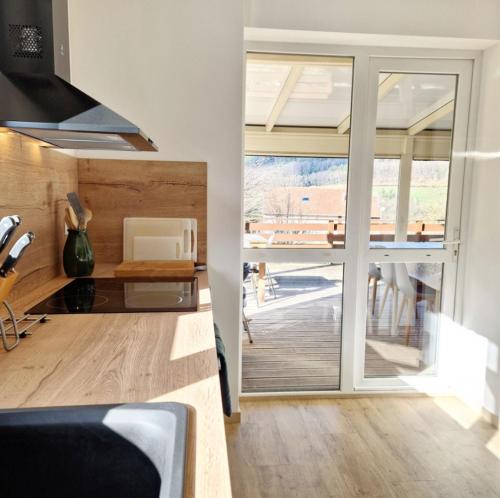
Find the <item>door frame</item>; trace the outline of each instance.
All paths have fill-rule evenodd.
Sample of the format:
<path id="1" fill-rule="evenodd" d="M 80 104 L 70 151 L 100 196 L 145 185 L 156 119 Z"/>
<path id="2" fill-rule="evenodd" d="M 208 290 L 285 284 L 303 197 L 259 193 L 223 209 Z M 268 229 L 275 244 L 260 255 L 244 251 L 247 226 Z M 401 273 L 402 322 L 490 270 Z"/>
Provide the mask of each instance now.
<path id="1" fill-rule="evenodd" d="M 362 227 L 369 223 L 369 207 L 371 199 L 371 183 L 363 173 L 373 168 L 373 147 L 367 147 L 366 139 L 374 141 L 375 132 L 368 127 L 366 113 L 370 100 L 369 88 L 370 68 L 379 59 L 386 61 L 418 60 L 446 66 L 450 63 L 467 66 L 472 83 L 468 90 L 469 113 L 467 117 L 465 142 L 460 145 L 464 151 L 463 164 L 463 177 L 469 177 L 473 160 L 468 152 L 473 151 L 479 89 L 481 52 L 474 50 L 461 50 L 331 45 L 258 41 L 246 41 L 244 51 L 253 52 L 354 57 L 349 160 L 346 240 L 344 249 L 241 249 L 242 261 L 257 260 L 273 262 L 328 262 L 344 264 L 344 285 L 341 354 L 340 391 L 321 391 L 253 393 L 241 393 L 242 356 L 239 357 L 240 397 L 305 396 L 336 396 L 355 395 L 376 391 L 382 392 L 447 392 L 445 387 L 434 379 L 422 378 L 417 382 L 407 382 L 412 379 L 388 379 L 384 382 L 376 382 L 372 379 L 363 379 L 364 351 L 367 306 L 366 299 L 368 289 L 366 271 L 369 261 L 380 261 L 383 250 L 369 250 L 365 242 L 369 236 L 368 230 L 362 235 Z M 453 317 L 461 319 L 462 290 L 459 286 L 463 280 L 466 240 L 462 240 L 455 276 L 456 290 Z M 465 182 L 462 191 L 460 222 L 462 236 L 466 233 L 469 208 L 470 182 Z M 391 254 L 392 258 L 423 257 L 417 252 L 412 254 L 412 250 L 398 250 L 399 254 Z M 443 250 L 432 250 L 425 261 L 441 261 Z M 366 203 L 353 202 L 352 199 L 364 199 Z M 376 111 L 376 100 L 374 112 L 372 103 L 372 122 Z"/>
<path id="2" fill-rule="evenodd" d="M 371 57 L 369 62 L 368 91 L 368 104 L 365 115 L 365 143 L 362 167 L 361 221 L 358 254 L 360 265 L 366 270 L 359 272 L 355 337 L 355 356 L 357 360 L 354 384 L 355 390 L 388 389 L 406 389 L 410 386 L 418 390 L 443 390 L 447 388 L 440 381 L 439 369 L 440 361 L 439 335 L 436 356 L 436 375 L 422 376 L 404 376 L 385 378 L 364 378 L 365 342 L 367 313 L 366 298 L 369 286 L 365 277 L 369 262 L 436 262 L 444 264 L 440 317 L 445 316 L 455 319 L 455 298 L 458 267 L 458 245 L 450 243 L 460 239 L 462 214 L 462 206 L 467 147 L 468 126 L 470 109 L 473 65 L 471 61 L 450 59 Z M 375 136 L 378 102 L 378 92 L 379 76 L 381 72 L 419 74 L 449 74 L 458 76 L 456 92 L 448 193 L 445 233 L 445 242 L 441 248 L 432 249 L 379 249 L 369 248 L 370 214 L 372 191 L 373 167 L 375 155 Z"/>

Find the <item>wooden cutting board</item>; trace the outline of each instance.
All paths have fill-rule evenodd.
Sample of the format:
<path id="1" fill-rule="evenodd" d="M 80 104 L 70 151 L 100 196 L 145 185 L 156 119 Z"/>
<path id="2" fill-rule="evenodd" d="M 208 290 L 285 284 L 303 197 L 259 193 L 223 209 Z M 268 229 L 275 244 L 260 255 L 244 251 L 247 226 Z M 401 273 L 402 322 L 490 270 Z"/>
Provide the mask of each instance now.
<path id="1" fill-rule="evenodd" d="M 149 260 L 145 261 L 125 261 L 116 267 L 114 273 L 116 277 L 125 278 L 148 277 L 148 278 L 175 277 L 193 277 L 195 272 L 194 265 L 194 261 L 190 260 Z"/>

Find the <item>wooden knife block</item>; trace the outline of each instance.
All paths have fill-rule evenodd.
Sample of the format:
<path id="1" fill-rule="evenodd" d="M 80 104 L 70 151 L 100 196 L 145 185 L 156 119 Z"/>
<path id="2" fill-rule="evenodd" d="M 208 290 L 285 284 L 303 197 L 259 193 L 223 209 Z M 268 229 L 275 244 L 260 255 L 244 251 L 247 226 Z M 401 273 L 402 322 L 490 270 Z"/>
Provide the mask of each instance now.
<path id="1" fill-rule="evenodd" d="M 195 272 L 194 261 L 190 260 L 151 260 L 149 261 L 125 261 L 116 267 L 114 272 L 115 277 L 124 278 L 136 278 L 140 277 L 149 278 L 168 278 L 183 277 L 192 278 Z"/>
<path id="2" fill-rule="evenodd" d="M 8 276 L 4 278 L 0 277 L 0 303 L 6 300 L 12 289 L 19 274 L 13 271 L 8 274 Z"/>

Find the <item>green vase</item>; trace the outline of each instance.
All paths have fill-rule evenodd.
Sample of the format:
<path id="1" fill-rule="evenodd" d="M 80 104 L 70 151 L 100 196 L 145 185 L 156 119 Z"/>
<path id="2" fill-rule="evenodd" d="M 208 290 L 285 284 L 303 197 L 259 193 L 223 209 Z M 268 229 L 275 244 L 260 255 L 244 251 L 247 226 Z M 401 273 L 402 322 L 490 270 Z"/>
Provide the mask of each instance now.
<path id="1" fill-rule="evenodd" d="M 63 253 L 63 265 L 65 273 L 69 277 L 79 277 L 90 276 L 94 269 L 94 256 L 93 249 L 86 230 L 68 230 L 68 234 Z"/>

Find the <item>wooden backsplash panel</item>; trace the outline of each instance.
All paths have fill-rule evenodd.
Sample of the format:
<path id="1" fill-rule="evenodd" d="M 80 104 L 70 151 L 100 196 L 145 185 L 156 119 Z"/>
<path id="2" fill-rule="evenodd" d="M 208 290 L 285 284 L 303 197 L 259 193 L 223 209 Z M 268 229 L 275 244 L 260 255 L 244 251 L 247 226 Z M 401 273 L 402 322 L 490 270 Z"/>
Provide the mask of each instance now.
<path id="1" fill-rule="evenodd" d="M 12 300 L 34 289 L 44 282 L 61 274 L 61 251 L 64 244 L 64 224 L 63 219 L 67 192 L 78 190 L 77 173 L 77 159 L 48 148 L 40 147 L 37 142 L 13 133 L 0 132 L 0 170 L 2 179 L 0 199 L 0 217 L 13 214 L 19 214 L 23 220 L 8 248 L 0 256 L 1 261 L 5 258 L 8 250 L 19 236 L 29 230 L 35 233 L 36 239 L 31 247 L 27 249 L 16 269 L 20 273 L 13 292 Z"/>
<path id="2" fill-rule="evenodd" d="M 198 261 L 206 261 L 207 245 L 207 163 L 124 160 L 109 160 L 79 159 L 78 164 L 79 190 L 81 199 L 93 212 L 94 218 L 89 224 L 88 232 L 94 248 L 97 263 L 118 263 L 122 261 L 123 249 L 123 217 L 153 217 L 196 218 L 198 222 Z"/>

